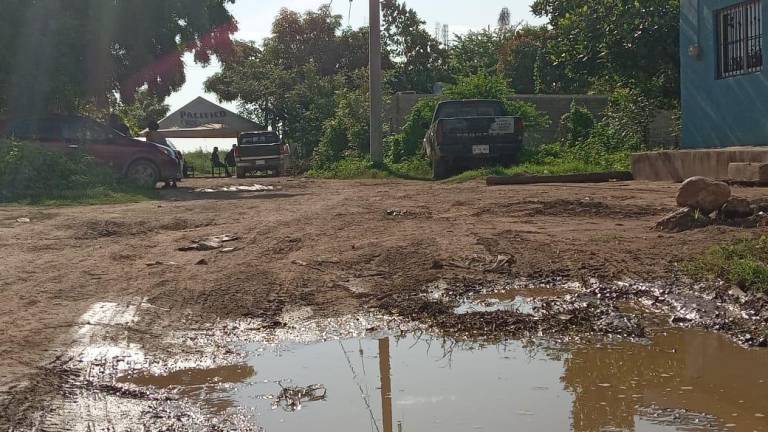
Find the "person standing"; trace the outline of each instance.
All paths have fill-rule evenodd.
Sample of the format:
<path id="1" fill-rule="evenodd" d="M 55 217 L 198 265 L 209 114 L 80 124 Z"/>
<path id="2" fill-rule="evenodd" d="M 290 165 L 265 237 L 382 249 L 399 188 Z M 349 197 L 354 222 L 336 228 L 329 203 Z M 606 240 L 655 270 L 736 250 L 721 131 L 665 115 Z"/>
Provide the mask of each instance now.
<path id="1" fill-rule="evenodd" d="M 226 154 L 225 158 L 225 162 L 229 168 L 235 168 L 236 166 L 236 151 L 237 145 L 233 145 L 230 151 Z"/>
<path id="2" fill-rule="evenodd" d="M 160 145 L 164 147 L 170 147 L 165 137 L 159 130 L 159 124 L 155 121 L 150 121 L 148 124 L 148 132 L 146 136 L 146 141 L 154 143 Z"/>
<path id="3" fill-rule="evenodd" d="M 229 170 L 227 165 L 221 161 L 218 147 L 214 147 L 211 155 L 211 159 L 212 171 L 216 168 L 224 168 L 227 177 L 231 177 L 231 174 Z"/>

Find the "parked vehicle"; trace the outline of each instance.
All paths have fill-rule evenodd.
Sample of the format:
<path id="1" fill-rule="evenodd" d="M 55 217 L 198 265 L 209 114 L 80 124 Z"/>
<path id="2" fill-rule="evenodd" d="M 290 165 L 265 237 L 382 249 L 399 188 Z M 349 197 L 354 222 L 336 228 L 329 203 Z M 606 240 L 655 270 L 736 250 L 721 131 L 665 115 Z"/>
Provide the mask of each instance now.
<path id="1" fill-rule="evenodd" d="M 276 177 L 286 172 L 288 162 L 290 155 L 290 149 L 288 145 L 283 143 L 280 137 L 276 132 L 270 131 L 258 131 L 256 132 L 247 132 L 239 135 L 237 147 L 235 148 L 236 172 L 238 178 L 244 178 L 250 173 L 259 171 L 264 172 L 272 172 Z"/>
<path id="2" fill-rule="evenodd" d="M 506 115 L 504 104 L 497 100 L 456 100 L 441 102 L 437 107 L 430 125 L 424 125 L 428 130 L 423 143 L 424 149 L 431 161 L 433 179 L 444 179 L 457 172 L 458 168 L 467 169 L 490 164 L 510 165 L 516 162 L 522 149 L 524 126 L 521 118 Z"/>
<path id="3" fill-rule="evenodd" d="M 168 149 L 173 152 L 174 156 L 177 160 L 178 166 L 177 180 L 180 181 L 187 176 L 186 174 L 188 171 L 184 157 L 183 153 L 175 146 L 171 140 L 167 139 L 160 143 L 154 142 L 152 143 Z"/>
<path id="4" fill-rule="evenodd" d="M 11 122 L 2 130 L 2 134 L 35 144 L 52 151 L 67 152 L 81 152 L 105 164 L 120 174 L 142 185 L 153 186 L 160 182 L 173 183 L 178 175 L 178 161 L 173 150 L 152 143 L 127 137 L 92 119 L 76 116 L 51 115 L 43 117 L 21 119 Z"/>

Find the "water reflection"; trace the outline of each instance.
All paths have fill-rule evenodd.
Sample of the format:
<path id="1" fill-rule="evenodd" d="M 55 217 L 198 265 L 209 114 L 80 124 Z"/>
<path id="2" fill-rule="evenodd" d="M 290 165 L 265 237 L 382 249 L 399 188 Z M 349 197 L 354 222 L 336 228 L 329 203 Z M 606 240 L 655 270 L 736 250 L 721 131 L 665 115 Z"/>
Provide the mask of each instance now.
<path id="1" fill-rule="evenodd" d="M 398 432 L 419 431 L 515 430 L 536 431 L 699 431 L 719 429 L 768 432 L 768 350 L 746 350 L 718 335 L 690 330 L 676 330 L 655 336 L 651 344 L 621 343 L 599 346 L 581 346 L 566 350 L 541 350 L 514 341 L 504 346 L 479 347 L 448 340 L 409 336 L 339 341 L 289 347 L 256 345 L 246 347 L 251 354 L 246 365 L 208 371 L 185 371 L 161 377 L 143 376 L 125 380 L 141 386 L 180 387 L 183 395 L 201 400 L 220 409 L 231 407 L 252 408 L 259 426 L 269 432 L 311 430 Z M 299 410 L 273 409 L 273 397 L 288 386 L 297 389 L 324 389 L 323 398 L 306 399 Z M 243 382 L 224 392 L 202 391 L 223 382 Z M 661 416 L 667 408 L 711 415 Z"/>
<path id="2" fill-rule="evenodd" d="M 572 414 L 574 431 L 595 431 L 610 427 L 622 430 L 635 430 L 639 406 L 655 405 L 662 408 L 681 409 L 713 415 L 721 420 L 721 425 L 733 430 L 758 431 L 768 430 L 768 420 L 760 415 L 768 415 L 768 350 L 747 350 L 735 345 L 723 337 L 714 334 L 691 330 L 675 330 L 655 337 L 651 345 L 629 343 L 600 347 L 582 347 L 574 349 L 565 361 L 565 371 L 562 379 L 566 389 L 574 395 Z"/>

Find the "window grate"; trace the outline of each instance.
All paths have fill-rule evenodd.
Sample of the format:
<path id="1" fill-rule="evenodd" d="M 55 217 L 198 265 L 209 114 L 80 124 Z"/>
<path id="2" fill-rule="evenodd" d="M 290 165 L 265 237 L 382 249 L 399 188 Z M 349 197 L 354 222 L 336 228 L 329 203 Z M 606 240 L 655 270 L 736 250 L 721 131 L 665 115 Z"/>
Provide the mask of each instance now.
<path id="1" fill-rule="evenodd" d="M 761 71 L 763 64 L 762 41 L 762 0 L 752 0 L 737 4 L 733 6 L 715 11 L 718 34 L 718 53 L 717 78 L 722 79 Z"/>

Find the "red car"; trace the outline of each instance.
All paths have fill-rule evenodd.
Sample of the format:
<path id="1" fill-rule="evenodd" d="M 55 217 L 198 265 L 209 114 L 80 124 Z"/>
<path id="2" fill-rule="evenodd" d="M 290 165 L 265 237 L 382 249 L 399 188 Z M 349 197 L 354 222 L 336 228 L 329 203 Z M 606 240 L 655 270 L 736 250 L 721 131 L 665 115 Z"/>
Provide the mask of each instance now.
<path id="1" fill-rule="evenodd" d="M 23 141 L 35 142 L 48 150 L 66 152 L 82 152 L 105 164 L 120 174 L 142 185 L 153 186 L 160 182 L 172 183 L 178 178 L 179 164 L 173 151 L 161 146 L 125 136 L 103 124 L 86 117 L 53 115 L 44 117 L 23 119 L 10 122 L 3 131 L 3 135 Z"/>

